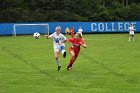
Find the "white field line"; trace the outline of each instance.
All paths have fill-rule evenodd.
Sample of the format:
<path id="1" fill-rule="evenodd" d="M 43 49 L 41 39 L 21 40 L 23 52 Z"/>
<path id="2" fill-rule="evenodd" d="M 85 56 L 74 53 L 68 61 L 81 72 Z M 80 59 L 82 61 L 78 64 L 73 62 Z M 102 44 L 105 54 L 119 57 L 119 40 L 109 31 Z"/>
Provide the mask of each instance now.
<path id="1" fill-rule="evenodd" d="M 99 40 L 110 41 L 114 40 L 115 41 L 120 39 L 96 39 L 92 38 L 94 39 L 85 39 L 83 40 L 90 41 Z"/>

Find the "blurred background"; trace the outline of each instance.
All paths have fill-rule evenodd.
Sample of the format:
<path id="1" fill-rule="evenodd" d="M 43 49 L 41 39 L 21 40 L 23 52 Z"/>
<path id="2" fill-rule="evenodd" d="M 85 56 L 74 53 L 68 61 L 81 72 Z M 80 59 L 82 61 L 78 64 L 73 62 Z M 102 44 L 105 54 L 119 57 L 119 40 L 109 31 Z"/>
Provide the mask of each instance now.
<path id="1" fill-rule="evenodd" d="M 103 21 L 131 21 L 140 20 L 140 0 L 0 0 L 0 21 L 1 23 L 6 22 L 49 22 L 80 22 Z"/>

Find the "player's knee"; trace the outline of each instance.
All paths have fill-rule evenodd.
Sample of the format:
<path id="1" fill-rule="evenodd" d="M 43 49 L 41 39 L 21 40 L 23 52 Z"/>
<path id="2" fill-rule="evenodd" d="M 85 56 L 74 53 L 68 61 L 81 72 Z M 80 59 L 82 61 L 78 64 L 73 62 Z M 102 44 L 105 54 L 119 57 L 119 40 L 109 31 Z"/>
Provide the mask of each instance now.
<path id="1" fill-rule="evenodd" d="M 55 56 L 55 60 L 58 60 L 60 58 L 57 56 Z"/>
<path id="2" fill-rule="evenodd" d="M 55 56 L 55 60 L 58 60 L 60 58 L 56 57 Z"/>
<path id="3" fill-rule="evenodd" d="M 72 54 L 72 57 L 75 58 L 75 54 Z"/>

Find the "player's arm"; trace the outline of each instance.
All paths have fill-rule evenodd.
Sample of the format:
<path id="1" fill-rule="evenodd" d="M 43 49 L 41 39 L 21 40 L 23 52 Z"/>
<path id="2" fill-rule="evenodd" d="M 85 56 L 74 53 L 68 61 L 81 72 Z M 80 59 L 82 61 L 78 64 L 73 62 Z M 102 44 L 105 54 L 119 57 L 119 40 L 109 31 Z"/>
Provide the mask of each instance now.
<path id="1" fill-rule="evenodd" d="M 84 41 L 85 40 L 81 40 L 80 44 L 85 48 L 87 48 L 87 46 Z"/>
<path id="2" fill-rule="evenodd" d="M 64 35 L 63 37 L 63 41 L 60 43 L 63 44 L 64 42 L 68 42 L 71 46 L 73 49 L 73 45 Z"/>
<path id="3" fill-rule="evenodd" d="M 75 47 L 73 45 L 67 38 L 66 42 L 68 42 L 71 46 L 73 48 Z"/>
<path id="4" fill-rule="evenodd" d="M 85 44 L 79 43 L 85 48 L 87 48 L 87 45 Z"/>
<path id="5" fill-rule="evenodd" d="M 74 47 L 72 43 L 71 44 L 71 39 L 67 39 L 67 37 L 64 41 L 64 42 L 68 42 L 73 49 Z"/>
<path id="6" fill-rule="evenodd" d="M 53 37 L 53 34 L 49 35 L 45 35 L 46 38 L 48 39 Z"/>

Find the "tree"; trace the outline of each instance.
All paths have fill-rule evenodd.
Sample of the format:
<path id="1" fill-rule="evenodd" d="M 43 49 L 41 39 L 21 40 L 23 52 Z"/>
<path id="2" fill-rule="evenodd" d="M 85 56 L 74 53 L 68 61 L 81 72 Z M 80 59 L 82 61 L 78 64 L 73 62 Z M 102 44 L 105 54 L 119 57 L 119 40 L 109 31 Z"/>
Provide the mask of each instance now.
<path id="1" fill-rule="evenodd" d="M 0 22 L 25 22 L 48 21 L 52 22 L 57 21 L 65 21 L 63 22 L 70 21 L 113 21 L 132 20 L 140 20 L 139 14 L 140 8 L 140 1 L 138 0 L 1 0 L 0 7 Z"/>

